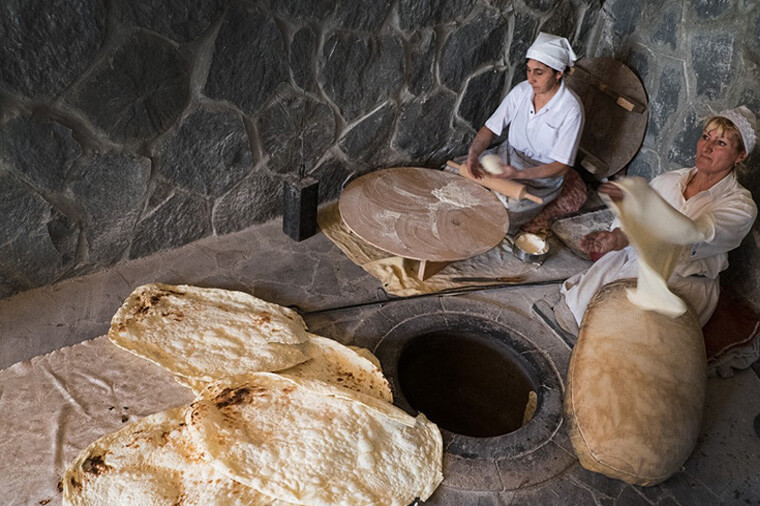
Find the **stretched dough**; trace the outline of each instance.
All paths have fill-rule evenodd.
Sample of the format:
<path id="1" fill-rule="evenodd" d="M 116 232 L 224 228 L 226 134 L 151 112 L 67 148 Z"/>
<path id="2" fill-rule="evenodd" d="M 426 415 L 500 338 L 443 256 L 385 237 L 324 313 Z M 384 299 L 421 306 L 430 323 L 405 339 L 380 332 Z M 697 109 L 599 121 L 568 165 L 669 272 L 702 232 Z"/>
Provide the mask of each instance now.
<path id="1" fill-rule="evenodd" d="M 693 221 L 674 208 L 649 186 L 646 180 L 640 177 L 625 177 L 613 183 L 623 190 L 624 198 L 620 201 L 614 202 L 603 194 L 606 203 L 620 220 L 621 227 L 639 256 L 639 274 L 636 288 L 627 290 L 628 299 L 634 304 L 646 310 L 650 310 L 674 318 L 686 312 L 686 303 L 668 289 L 667 282 L 681 257 L 686 245 L 712 239 L 714 232 L 712 221 L 707 217 Z"/>
<path id="2" fill-rule="evenodd" d="M 499 156 L 495 154 L 488 154 L 483 156 L 480 160 L 480 164 L 486 172 L 496 175 L 500 175 L 504 172 L 501 166 L 501 160 Z"/>

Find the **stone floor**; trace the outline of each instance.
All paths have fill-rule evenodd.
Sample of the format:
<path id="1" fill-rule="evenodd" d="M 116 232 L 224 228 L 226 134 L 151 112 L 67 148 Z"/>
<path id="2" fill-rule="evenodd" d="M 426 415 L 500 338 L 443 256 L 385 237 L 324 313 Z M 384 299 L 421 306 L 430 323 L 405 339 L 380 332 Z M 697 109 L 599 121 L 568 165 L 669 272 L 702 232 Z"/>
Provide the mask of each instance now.
<path id="1" fill-rule="evenodd" d="M 760 442 L 752 423 L 760 409 L 760 380 L 754 370 L 743 371 L 728 379 L 709 379 L 702 434 L 690 459 L 678 473 L 661 485 L 649 488 L 633 487 L 580 468 L 569 444 L 561 413 L 561 398 L 572 344 L 544 321 L 546 311 L 536 311 L 542 302 L 555 299 L 559 284 L 504 287 L 401 299 L 388 296 L 377 281 L 351 262 L 322 233 L 298 244 L 280 232 L 280 223 L 275 221 L 231 235 L 205 239 L 182 248 L 113 267 L 107 271 L 26 292 L 0 302 L 0 368 L 104 334 L 114 312 L 134 287 L 147 282 L 183 283 L 244 290 L 261 298 L 299 309 L 312 331 L 344 342 L 366 346 L 377 352 L 387 373 L 393 373 L 393 341 L 402 329 L 416 326 L 423 318 L 442 319 L 461 317 L 486 320 L 502 326 L 532 354 L 549 379 L 542 383 L 543 399 L 531 423 L 510 434 L 493 438 L 469 438 L 443 431 L 447 450 L 444 461 L 445 480 L 427 504 L 466 505 L 554 504 L 571 505 L 667 505 L 760 504 Z"/>

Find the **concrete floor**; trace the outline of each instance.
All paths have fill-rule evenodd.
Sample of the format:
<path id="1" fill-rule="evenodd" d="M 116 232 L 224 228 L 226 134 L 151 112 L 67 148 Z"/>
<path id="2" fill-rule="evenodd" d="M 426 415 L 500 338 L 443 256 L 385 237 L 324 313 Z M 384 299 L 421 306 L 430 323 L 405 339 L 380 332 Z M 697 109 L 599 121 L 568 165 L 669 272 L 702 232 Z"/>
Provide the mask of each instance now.
<path id="1" fill-rule="evenodd" d="M 109 270 L 30 291 L 0 301 L 0 369 L 20 361 L 102 335 L 122 300 L 138 285 L 150 282 L 182 283 L 243 290 L 270 301 L 299 309 L 312 331 L 345 342 L 377 348 L 393 328 L 424 313 L 439 314 L 457 313 L 485 318 L 508 326 L 530 343 L 555 370 L 562 391 L 571 349 L 533 310 L 534 303 L 557 296 L 558 284 L 494 288 L 446 296 L 434 295 L 402 300 L 388 297 L 377 281 L 351 262 L 322 233 L 298 244 L 282 234 L 278 220 L 234 234 L 209 238 L 176 250 L 115 266 Z M 567 441 L 559 405 L 550 403 L 543 409 L 555 410 L 557 424 L 541 443 L 523 451 L 512 451 L 525 428 L 481 446 L 484 455 L 467 458 L 448 450 L 444 463 L 444 482 L 428 503 L 458 505 L 560 504 L 599 505 L 664 505 L 760 504 L 760 440 L 753 430 L 753 419 L 760 411 L 760 378 L 751 368 L 726 379 L 709 379 L 702 433 L 693 454 L 681 470 L 663 484 L 649 488 L 634 487 L 582 469 L 578 464 Z M 491 445 L 505 444 L 503 452 Z"/>

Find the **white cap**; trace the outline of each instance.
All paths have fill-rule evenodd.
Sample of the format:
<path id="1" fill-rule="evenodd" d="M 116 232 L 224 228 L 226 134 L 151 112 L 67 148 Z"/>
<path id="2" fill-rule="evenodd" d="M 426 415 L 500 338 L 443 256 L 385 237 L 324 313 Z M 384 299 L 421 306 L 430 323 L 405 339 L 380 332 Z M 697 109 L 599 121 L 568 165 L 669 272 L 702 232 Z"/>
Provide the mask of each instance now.
<path id="1" fill-rule="evenodd" d="M 756 142 L 756 119 L 754 114 L 746 106 L 740 106 L 733 109 L 728 109 L 720 112 L 715 116 L 723 117 L 731 121 L 740 133 L 743 141 L 747 155 L 753 150 Z"/>
<path id="2" fill-rule="evenodd" d="M 537 38 L 528 49 L 526 54 L 526 58 L 538 61 L 558 71 L 563 71 L 568 67 L 572 67 L 577 58 L 569 42 L 566 38 L 550 34 L 544 32 L 540 32 Z"/>

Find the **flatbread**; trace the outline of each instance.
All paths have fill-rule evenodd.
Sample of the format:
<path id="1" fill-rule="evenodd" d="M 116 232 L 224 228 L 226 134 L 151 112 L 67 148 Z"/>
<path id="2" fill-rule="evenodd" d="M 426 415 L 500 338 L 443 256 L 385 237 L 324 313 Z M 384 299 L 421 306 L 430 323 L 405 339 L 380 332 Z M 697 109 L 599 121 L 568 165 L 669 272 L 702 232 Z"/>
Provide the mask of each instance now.
<path id="1" fill-rule="evenodd" d="M 351 348 L 331 339 L 313 334 L 309 334 L 309 340 L 304 343 L 303 351 L 309 358 L 305 362 L 279 372 L 288 375 L 308 379 L 314 379 L 376 397 L 391 403 L 393 398 L 389 383 L 382 373 L 380 367 Z M 194 393 L 198 394 L 209 385 L 209 382 L 177 377 L 179 383 L 192 389 Z"/>
<path id="2" fill-rule="evenodd" d="M 442 480 L 442 442 L 440 430 L 422 415 L 414 418 L 392 405 L 376 398 L 318 381 L 267 373 L 255 373 L 236 385 L 220 381 L 204 390 L 201 398 L 192 404 L 186 419 L 188 431 L 193 441 L 217 470 L 270 496 L 294 503 L 316 504 L 367 505 L 373 504 L 407 506 L 416 498 L 427 499 Z"/>
<path id="3" fill-rule="evenodd" d="M 256 491 L 220 473 L 200 458 L 200 453 L 185 436 L 185 407 L 179 407 L 149 416 L 128 425 L 116 432 L 104 436 L 87 447 L 70 465 L 62 478 L 63 504 L 73 506 L 96 505 L 145 506 L 149 505 L 218 506 L 253 506 L 286 504 Z"/>
<path id="4" fill-rule="evenodd" d="M 620 220 L 621 227 L 639 256 L 639 271 L 636 289 L 627 290 L 628 299 L 638 307 L 675 318 L 687 312 L 686 303 L 668 289 L 667 283 L 683 253 L 686 245 L 707 240 L 712 234 L 712 224 L 708 221 L 693 221 L 675 209 L 666 201 L 641 177 L 625 177 L 613 183 L 624 191 L 624 198 L 618 202 L 614 202 L 605 196 L 606 203 Z"/>
<path id="5" fill-rule="evenodd" d="M 378 366 L 350 348 L 332 339 L 312 334 L 304 349 L 310 359 L 291 368 L 281 371 L 283 374 L 308 379 L 317 379 L 358 392 L 376 397 L 389 402 L 393 402 L 393 398 L 389 383 Z"/>
<path id="6" fill-rule="evenodd" d="M 361 356 L 373 363 L 378 369 L 383 369 L 379 360 L 371 351 L 366 348 L 352 345 L 347 346 Z"/>
<path id="7" fill-rule="evenodd" d="M 113 317 L 108 335 L 110 340 L 119 347 L 136 354 L 180 376 L 201 381 L 212 381 L 223 376 L 242 374 L 257 371 L 276 371 L 289 368 L 308 359 L 302 347 L 309 338 L 305 323 L 295 311 L 262 300 L 241 292 L 181 285 L 148 284 L 135 289 Z"/>

